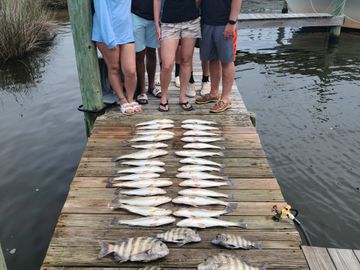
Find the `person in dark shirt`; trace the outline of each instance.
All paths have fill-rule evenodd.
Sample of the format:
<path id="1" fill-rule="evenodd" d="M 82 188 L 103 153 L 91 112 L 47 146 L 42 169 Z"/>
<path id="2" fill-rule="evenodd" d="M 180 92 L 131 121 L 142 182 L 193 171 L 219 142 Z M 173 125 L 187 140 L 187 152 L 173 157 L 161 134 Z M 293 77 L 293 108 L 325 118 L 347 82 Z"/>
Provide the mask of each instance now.
<path id="1" fill-rule="evenodd" d="M 179 104 L 183 110 L 188 111 L 193 109 L 186 96 L 186 90 L 188 86 L 192 67 L 192 61 L 195 44 L 197 38 L 201 38 L 200 16 L 198 6 L 200 0 L 164 0 L 164 4 L 161 19 L 161 27 L 160 24 L 160 10 L 161 0 L 154 0 L 154 13 L 155 25 L 161 45 L 161 58 L 162 62 L 161 77 L 161 90 L 162 92 L 159 110 L 163 112 L 169 111 L 169 108 L 167 96 L 168 88 L 171 80 L 171 76 L 175 60 L 176 52 L 180 39 L 181 41 L 181 57 L 180 80 L 180 87 Z"/>
<path id="2" fill-rule="evenodd" d="M 234 49 L 236 45 L 237 19 L 242 4 L 242 0 L 201 0 L 202 22 L 202 38 L 200 46 L 200 56 L 202 61 L 210 61 L 210 67 L 211 89 L 210 93 L 195 100 L 197 104 L 205 104 L 215 102 L 215 105 L 211 108 L 210 112 L 217 113 L 225 111 L 231 107 L 230 97 L 235 74 L 234 57 Z M 219 95 L 219 85 L 222 78 L 222 89 L 223 87 L 221 98 Z M 219 67 L 221 63 L 221 69 Z"/>
<path id="3" fill-rule="evenodd" d="M 148 75 L 148 92 L 152 94 L 156 97 L 160 98 L 161 94 L 161 90 L 155 87 L 156 59 L 156 50 L 159 46 L 159 43 L 157 39 L 154 21 L 153 4 L 153 0 L 132 0 L 131 12 L 132 12 L 133 29 L 136 48 L 136 60 L 138 84 L 138 92 L 137 101 L 141 104 L 148 104 L 148 97 L 146 93 L 145 74 L 145 55 L 146 57 L 146 68 Z"/>

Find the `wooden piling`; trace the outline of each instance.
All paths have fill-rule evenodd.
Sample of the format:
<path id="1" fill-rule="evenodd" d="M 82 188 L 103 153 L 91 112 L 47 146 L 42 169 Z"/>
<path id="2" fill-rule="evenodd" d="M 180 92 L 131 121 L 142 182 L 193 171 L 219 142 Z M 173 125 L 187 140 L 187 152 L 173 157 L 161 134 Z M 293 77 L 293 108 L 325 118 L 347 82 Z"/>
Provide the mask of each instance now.
<path id="1" fill-rule="evenodd" d="M 98 59 L 95 44 L 91 41 L 92 27 L 92 17 L 91 0 L 68 0 L 68 7 L 71 23 L 74 43 L 80 87 L 83 105 L 83 109 L 90 111 L 99 111 L 104 108 L 102 93 L 101 83 Z M 85 121 L 88 131 L 91 132 L 93 125 L 92 117 L 87 117 L 85 114 Z"/>
<path id="2" fill-rule="evenodd" d="M 338 43 L 340 37 L 341 31 L 341 26 L 335 26 L 330 28 L 329 39 L 329 43 L 335 44 L 333 43 Z M 335 9 L 332 13 L 332 15 L 337 16 L 344 16 L 345 6 L 346 4 L 346 0 L 335 0 Z"/>
<path id="3" fill-rule="evenodd" d="M 0 245 L 0 270 L 7 270 L 7 269 L 4 256 L 2 251 L 1 244 Z"/>

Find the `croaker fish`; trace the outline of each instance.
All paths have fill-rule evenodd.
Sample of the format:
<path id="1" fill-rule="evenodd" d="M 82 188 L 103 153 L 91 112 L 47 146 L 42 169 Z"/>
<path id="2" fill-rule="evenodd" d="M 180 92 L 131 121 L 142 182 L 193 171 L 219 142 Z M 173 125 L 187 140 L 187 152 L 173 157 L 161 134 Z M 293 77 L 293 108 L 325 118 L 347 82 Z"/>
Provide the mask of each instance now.
<path id="1" fill-rule="evenodd" d="M 170 216 L 147 216 L 149 217 L 145 217 L 128 220 L 120 220 L 116 218 L 113 219 L 112 223 L 113 225 L 117 224 L 122 225 L 136 226 L 149 227 L 157 227 L 173 223 L 177 220 L 174 217 Z"/>
<path id="2" fill-rule="evenodd" d="M 169 119 L 156 119 L 154 120 L 148 121 L 136 124 L 137 127 L 140 126 L 154 125 L 159 124 L 173 124 L 174 122 L 173 120 Z"/>
<path id="3" fill-rule="evenodd" d="M 168 129 L 174 128 L 174 125 L 172 124 L 155 124 L 151 125 L 141 126 L 137 127 L 138 130 L 147 130 Z"/>
<path id="4" fill-rule="evenodd" d="M 165 163 L 159 160 L 153 159 L 149 159 L 151 160 L 133 160 L 125 161 L 121 162 L 122 165 L 137 166 L 137 167 L 150 166 L 165 166 Z"/>
<path id="5" fill-rule="evenodd" d="M 227 206 L 231 204 L 234 204 L 235 206 L 234 207 L 236 208 L 236 203 L 231 203 L 222 201 L 218 199 L 208 197 L 188 196 L 178 196 L 172 200 L 173 203 L 178 204 L 183 204 L 192 206 L 196 207 L 198 206 L 217 205 L 222 205 Z"/>
<path id="6" fill-rule="evenodd" d="M 261 247 L 261 242 L 259 241 L 250 241 L 244 238 L 239 235 L 226 233 L 219 233 L 211 242 L 211 243 L 217 245 L 222 246 L 229 249 L 253 249 L 251 248 L 260 249 Z"/>
<path id="7" fill-rule="evenodd" d="M 117 193 L 124 195 L 133 196 L 148 196 L 163 195 L 167 193 L 165 190 L 157 187 L 148 187 L 144 188 L 128 190 L 121 190 Z"/>
<path id="8" fill-rule="evenodd" d="M 164 143 L 159 142 L 157 143 L 143 144 L 135 145 L 131 145 L 132 148 L 141 149 L 150 149 L 167 148 L 168 146 L 168 145 Z"/>
<path id="9" fill-rule="evenodd" d="M 134 138 L 129 140 L 131 142 L 155 142 L 166 141 L 174 138 L 174 135 L 166 134 L 155 134 L 153 135 L 144 135 L 138 136 Z"/>
<path id="10" fill-rule="evenodd" d="M 161 167 L 155 166 L 145 166 L 143 167 L 136 167 L 119 170 L 116 172 L 119 174 L 133 173 L 134 174 L 151 173 L 161 173 L 165 172 L 165 169 Z"/>
<path id="11" fill-rule="evenodd" d="M 131 159 L 142 160 L 154 158 L 161 156 L 167 155 L 168 153 L 168 151 L 161 149 L 145 149 L 147 150 L 142 150 L 131 154 L 120 156 L 114 159 L 117 161 L 123 159 Z"/>
<path id="12" fill-rule="evenodd" d="M 200 130 L 204 131 L 209 130 L 221 130 L 217 127 L 210 126 L 206 125 L 194 124 L 184 124 L 181 126 L 183 129 L 196 130 Z"/>
<path id="13" fill-rule="evenodd" d="M 210 217 L 218 217 L 222 215 L 230 213 L 235 209 L 236 205 L 232 204 L 230 204 L 223 210 L 212 210 L 197 208 L 191 208 L 193 207 L 187 208 L 182 208 L 174 212 L 173 213 L 174 216 L 180 217 L 184 217 L 188 218 L 193 217 L 201 217 L 205 218 Z"/>
<path id="14" fill-rule="evenodd" d="M 188 243 L 196 242 L 200 242 L 202 240 L 201 239 L 198 233 L 192 229 L 188 228 L 174 228 L 170 230 L 162 233 L 151 233 L 150 236 L 161 240 L 165 242 L 169 242 L 178 244 L 178 246 L 182 246 Z"/>
<path id="15" fill-rule="evenodd" d="M 184 137 L 180 139 L 182 140 L 181 141 L 189 143 L 206 143 L 217 142 L 224 141 L 224 138 L 208 137 Z"/>
<path id="16" fill-rule="evenodd" d="M 156 173 L 145 172 L 145 173 L 134 174 L 130 174 L 122 176 L 117 176 L 119 177 L 110 178 L 114 181 L 136 181 L 150 179 L 158 178 L 161 175 Z"/>
<path id="17" fill-rule="evenodd" d="M 200 171 L 183 171 L 185 172 L 181 172 L 176 175 L 177 178 L 193 179 L 210 180 L 215 180 L 217 179 L 222 180 L 226 180 L 229 178 L 223 176 L 215 175 Z"/>
<path id="18" fill-rule="evenodd" d="M 190 158 L 187 158 L 180 160 L 180 163 L 185 164 L 201 165 L 205 165 L 216 166 L 222 168 L 225 166 L 223 165 L 206 159 L 193 157 L 188 157 Z"/>
<path id="19" fill-rule="evenodd" d="M 116 183 L 111 179 L 110 178 L 106 187 L 110 188 L 114 187 L 125 188 L 136 188 L 155 187 L 166 187 L 170 186 L 174 183 L 167 178 L 162 178 L 164 179 L 150 179 L 135 181 L 128 181 L 124 182 Z"/>
<path id="20" fill-rule="evenodd" d="M 187 189 L 183 189 L 178 192 L 179 195 L 186 196 L 192 196 L 209 197 L 228 198 L 230 197 L 228 194 L 222 193 L 212 190 L 203 189 L 199 188 L 191 188 Z"/>
<path id="21" fill-rule="evenodd" d="M 185 132 L 184 131 L 183 136 L 195 136 L 204 137 L 208 136 L 213 137 L 220 136 L 220 134 L 211 132 L 204 131 L 198 130 L 189 130 Z"/>
<path id="22" fill-rule="evenodd" d="M 212 171 L 221 172 L 223 168 L 215 167 L 200 165 L 186 165 L 181 167 L 177 170 L 180 172 L 193 171 Z"/>
<path id="23" fill-rule="evenodd" d="M 222 220 L 215 218 L 214 218 L 213 218 L 191 217 L 180 221 L 177 224 L 178 227 L 186 227 L 201 228 L 222 227 L 238 227 L 245 228 L 248 226 L 242 222 L 233 222 Z"/>
<path id="24" fill-rule="evenodd" d="M 183 146 L 184 149 L 214 149 L 223 150 L 226 148 L 218 146 L 209 144 L 207 143 L 188 143 Z"/>
<path id="25" fill-rule="evenodd" d="M 223 157 L 224 155 L 224 154 L 220 152 L 198 151 L 200 150 L 184 150 L 182 151 L 177 151 L 174 153 L 178 156 L 183 157 L 217 157 L 215 156 Z"/>
<path id="26" fill-rule="evenodd" d="M 188 119 L 183 121 L 182 120 L 182 124 L 192 124 L 209 125 L 217 125 L 217 122 L 205 120 L 197 119 Z"/>
<path id="27" fill-rule="evenodd" d="M 184 187 L 206 188 L 214 187 L 227 186 L 232 186 L 233 184 L 230 180 L 224 181 L 215 181 L 205 180 L 193 179 L 189 179 L 191 180 L 186 180 L 180 183 L 179 186 Z"/>
<path id="28" fill-rule="evenodd" d="M 152 196 L 148 197 L 144 197 L 128 198 L 116 198 L 113 200 L 113 204 L 116 205 L 125 204 L 137 206 L 157 206 L 170 202 L 172 199 L 170 197 L 166 196 Z"/>
<path id="29" fill-rule="evenodd" d="M 166 256 L 169 254 L 169 250 L 166 245 L 166 244 L 159 240 L 154 238 L 144 237 L 140 237 L 136 238 L 123 238 L 119 240 L 114 244 L 110 244 L 104 241 L 99 241 L 101 249 L 98 257 L 102 258 L 114 252 L 114 257 L 116 261 L 120 263 L 128 261 L 137 261 L 148 262 L 153 261 Z"/>
<path id="30" fill-rule="evenodd" d="M 143 216 L 168 216 L 172 214 L 172 211 L 170 210 L 157 207 L 139 206 L 135 206 L 123 204 L 119 203 L 121 204 L 115 204 L 109 208 L 116 209 L 123 209 L 128 211 L 129 212 Z"/>
<path id="31" fill-rule="evenodd" d="M 143 130 L 139 131 L 136 131 L 135 135 L 169 135 L 174 136 L 175 134 L 176 133 L 166 130 Z"/>
<path id="32" fill-rule="evenodd" d="M 220 254 L 213 255 L 207 258 L 204 262 L 199 265 L 198 266 L 197 270 L 266 270 L 267 268 L 265 265 L 260 267 L 255 267 L 240 259 L 235 256 L 228 254 L 222 253 L 218 253 Z"/>

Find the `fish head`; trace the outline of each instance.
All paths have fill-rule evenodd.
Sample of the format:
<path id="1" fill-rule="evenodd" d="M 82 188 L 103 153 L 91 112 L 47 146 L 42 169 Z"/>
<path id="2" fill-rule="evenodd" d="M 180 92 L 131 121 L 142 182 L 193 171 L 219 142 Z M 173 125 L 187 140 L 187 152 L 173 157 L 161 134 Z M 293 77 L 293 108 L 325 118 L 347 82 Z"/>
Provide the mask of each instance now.
<path id="1" fill-rule="evenodd" d="M 156 243 L 152 246 L 151 251 L 151 253 L 155 255 L 159 258 L 161 258 L 167 256 L 169 254 L 169 250 L 165 243 L 164 243 L 161 241 L 156 241 Z"/>
<path id="2" fill-rule="evenodd" d="M 224 243 L 226 241 L 226 237 L 222 234 L 218 234 L 211 242 L 213 244 L 218 245 Z"/>
<path id="3" fill-rule="evenodd" d="M 190 232 L 189 230 L 188 237 L 192 242 L 199 242 L 201 241 L 201 237 L 200 236 L 196 231 L 192 230 Z"/>
<path id="4" fill-rule="evenodd" d="M 213 261 L 209 260 L 206 259 L 203 263 L 199 264 L 197 268 L 199 270 L 216 270 L 217 268 L 216 269 L 216 264 L 215 264 L 211 262 Z"/>

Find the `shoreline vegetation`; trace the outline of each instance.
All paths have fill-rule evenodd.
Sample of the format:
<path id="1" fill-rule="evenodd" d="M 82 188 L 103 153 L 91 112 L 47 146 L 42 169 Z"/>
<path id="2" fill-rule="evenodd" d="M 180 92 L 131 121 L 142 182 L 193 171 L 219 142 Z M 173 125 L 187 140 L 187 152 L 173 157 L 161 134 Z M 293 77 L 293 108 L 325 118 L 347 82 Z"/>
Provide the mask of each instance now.
<path id="1" fill-rule="evenodd" d="M 66 9 L 67 5 L 67 0 L 0 0 L 0 63 L 4 63 L 11 59 L 21 58 L 36 51 L 42 50 L 51 44 L 55 36 L 54 30 L 55 26 L 53 22 L 53 16 L 50 10 Z"/>

